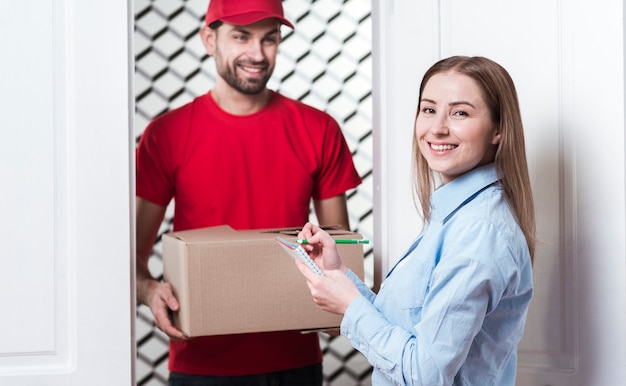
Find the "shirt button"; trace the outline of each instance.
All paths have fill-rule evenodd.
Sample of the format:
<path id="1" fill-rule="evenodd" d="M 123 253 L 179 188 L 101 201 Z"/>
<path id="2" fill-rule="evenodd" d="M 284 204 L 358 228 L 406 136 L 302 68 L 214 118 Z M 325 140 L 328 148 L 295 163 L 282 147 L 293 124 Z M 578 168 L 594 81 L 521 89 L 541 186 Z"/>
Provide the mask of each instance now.
<path id="1" fill-rule="evenodd" d="M 346 336 L 346 338 L 350 340 L 351 339 L 351 335 L 349 332 Z"/>

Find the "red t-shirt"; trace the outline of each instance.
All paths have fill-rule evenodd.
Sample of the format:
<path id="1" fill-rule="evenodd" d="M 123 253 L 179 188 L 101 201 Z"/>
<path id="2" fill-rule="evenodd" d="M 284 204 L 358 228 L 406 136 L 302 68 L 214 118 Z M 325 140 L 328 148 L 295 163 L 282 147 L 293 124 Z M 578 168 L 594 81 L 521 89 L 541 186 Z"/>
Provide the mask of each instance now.
<path id="1" fill-rule="evenodd" d="M 333 197 L 359 185 L 361 180 L 353 164 L 351 155 L 337 122 L 324 112 L 274 93 L 266 107 L 257 113 L 245 116 L 231 115 L 220 109 L 208 93 L 186 105 L 156 118 L 143 133 L 137 151 L 137 196 L 166 207 L 171 199 L 175 199 L 174 231 L 227 224 L 236 229 L 249 229 L 302 226 L 308 219 L 311 198 L 322 199 Z M 169 369 L 173 371 L 194 374 L 217 375 L 240 375 L 262 373 L 304 366 L 321 362 L 322 357 L 317 334 L 301 334 L 297 332 L 273 332 L 204 337 L 181 342 L 170 342 Z"/>

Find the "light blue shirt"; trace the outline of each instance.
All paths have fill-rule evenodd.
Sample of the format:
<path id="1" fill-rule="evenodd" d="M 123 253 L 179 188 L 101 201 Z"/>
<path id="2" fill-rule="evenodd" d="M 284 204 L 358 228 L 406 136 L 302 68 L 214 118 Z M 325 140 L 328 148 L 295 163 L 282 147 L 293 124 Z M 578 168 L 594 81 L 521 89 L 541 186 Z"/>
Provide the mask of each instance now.
<path id="1" fill-rule="evenodd" d="M 420 385 L 431 386 L 452 385 L 499 386 L 514 385 L 517 365 L 517 347 L 523 333 L 528 307 L 533 293 L 532 270 L 529 252 L 525 238 L 506 202 L 493 163 L 469 172 L 438 188 L 431 196 L 432 219 L 405 255 L 388 274 L 377 296 L 349 270 L 348 275 L 357 284 L 363 296 L 356 298 L 347 309 L 341 324 L 341 332 L 368 360 L 373 367 L 372 381 L 374 385 Z"/>

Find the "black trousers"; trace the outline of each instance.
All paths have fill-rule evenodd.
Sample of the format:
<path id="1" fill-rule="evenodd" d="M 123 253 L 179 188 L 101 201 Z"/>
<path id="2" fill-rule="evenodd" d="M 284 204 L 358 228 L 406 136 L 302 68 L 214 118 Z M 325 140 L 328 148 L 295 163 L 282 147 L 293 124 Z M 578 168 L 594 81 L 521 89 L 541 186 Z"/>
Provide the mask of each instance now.
<path id="1" fill-rule="evenodd" d="M 321 386 L 323 382 L 322 367 L 322 363 L 309 366 L 269 373 L 241 376 L 203 376 L 171 372 L 169 379 L 168 386 Z"/>

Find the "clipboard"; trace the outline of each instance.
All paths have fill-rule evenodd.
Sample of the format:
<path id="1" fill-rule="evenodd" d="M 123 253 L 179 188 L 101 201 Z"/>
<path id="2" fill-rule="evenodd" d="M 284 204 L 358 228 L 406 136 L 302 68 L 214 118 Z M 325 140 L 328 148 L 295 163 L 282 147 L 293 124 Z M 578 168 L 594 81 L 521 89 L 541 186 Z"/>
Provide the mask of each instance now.
<path id="1" fill-rule="evenodd" d="M 299 244 L 290 242 L 286 240 L 281 237 L 276 237 L 276 240 L 279 244 L 294 260 L 298 260 L 302 261 L 313 271 L 318 275 L 323 276 L 323 274 L 320 268 L 310 257 L 306 252 Z"/>

